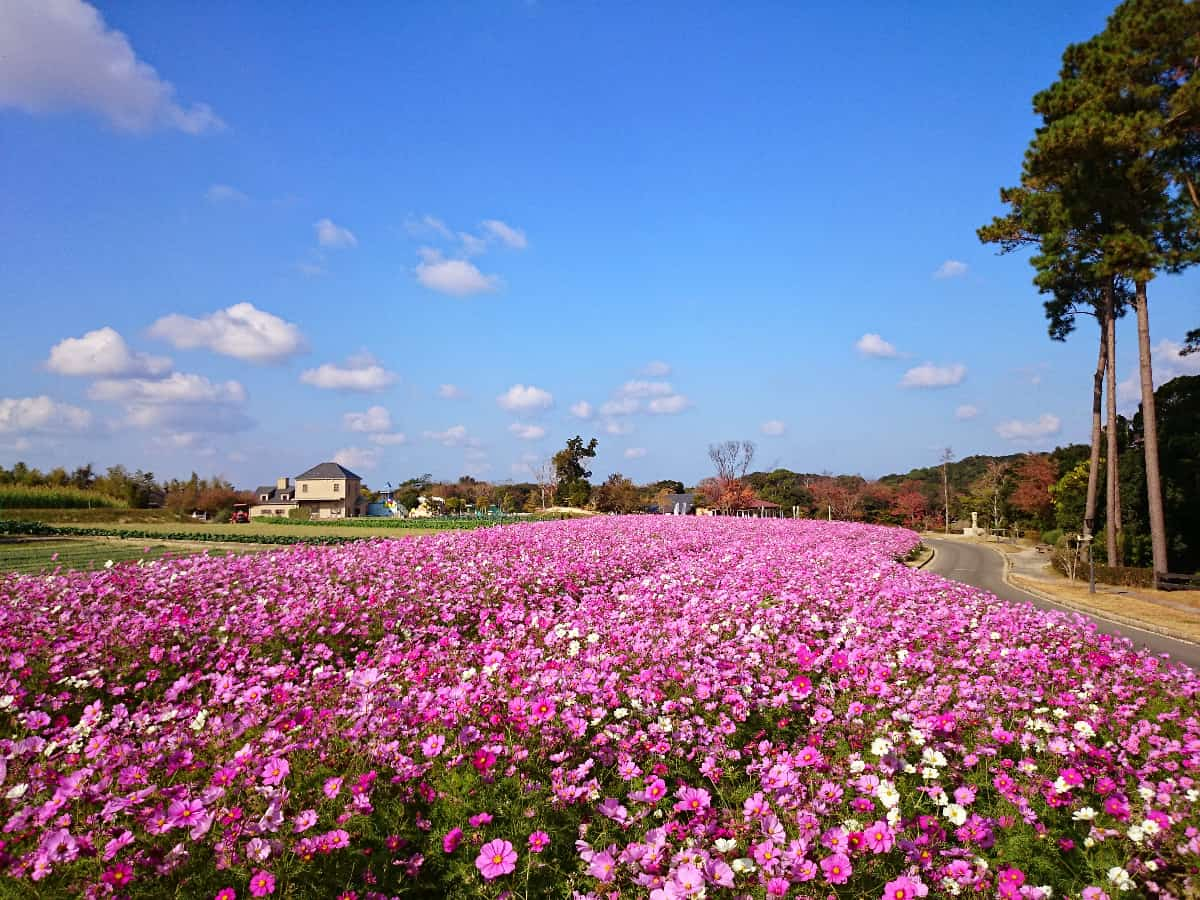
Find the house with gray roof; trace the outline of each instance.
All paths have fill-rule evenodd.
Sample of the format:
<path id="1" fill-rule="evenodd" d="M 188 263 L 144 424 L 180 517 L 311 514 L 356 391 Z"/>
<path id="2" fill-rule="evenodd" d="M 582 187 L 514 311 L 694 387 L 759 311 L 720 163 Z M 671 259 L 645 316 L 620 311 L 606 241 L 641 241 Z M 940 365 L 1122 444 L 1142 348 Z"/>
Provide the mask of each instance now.
<path id="1" fill-rule="evenodd" d="M 255 492 L 255 501 L 250 510 L 250 517 L 277 516 L 288 516 L 298 509 L 303 517 L 314 519 L 332 519 L 356 517 L 365 514 L 366 503 L 361 496 L 362 478 L 336 462 L 323 462 L 292 479 L 285 476 L 279 478 L 274 486 L 259 486 Z"/>

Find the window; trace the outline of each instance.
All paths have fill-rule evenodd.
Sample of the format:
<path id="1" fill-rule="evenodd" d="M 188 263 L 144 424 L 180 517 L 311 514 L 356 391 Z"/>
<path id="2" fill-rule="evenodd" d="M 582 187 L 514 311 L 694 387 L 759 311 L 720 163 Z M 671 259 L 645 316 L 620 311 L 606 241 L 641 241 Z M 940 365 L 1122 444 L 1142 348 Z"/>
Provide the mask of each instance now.
<path id="1" fill-rule="evenodd" d="M 263 494 L 262 496 L 261 494 L 261 500 L 265 503 L 268 499 L 269 495 L 265 494 Z"/>
<path id="2" fill-rule="evenodd" d="M 302 483 L 301 487 L 301 491 L 307 493 L 308 491 L 308 484 L 306 483 Z"/>
<path id="3" fill-rule="evenodd" d="M 285 493 L 281 495 L 281 500 L 286 501 L 289 499 L 289 495 Z"/>
<path id="4" fill-rule="evenodd" d="M 333 487 L 334 492 L 336 493 L 340 492 L 341 483 L 335 481 Z"/>

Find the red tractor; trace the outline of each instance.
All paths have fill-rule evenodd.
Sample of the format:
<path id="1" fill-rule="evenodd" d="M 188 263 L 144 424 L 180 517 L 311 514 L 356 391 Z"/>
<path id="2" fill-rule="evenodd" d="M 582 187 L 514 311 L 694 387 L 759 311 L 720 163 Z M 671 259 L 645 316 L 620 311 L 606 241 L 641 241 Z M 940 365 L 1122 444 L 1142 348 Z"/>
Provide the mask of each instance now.
<path id="1" fill-rule="evenodd" d="M 234 504 L 230 522 L 236 524 L 243 523 L 249 523 L 250 519 L 249 508 L 249 504 L 243 503 Z"/>

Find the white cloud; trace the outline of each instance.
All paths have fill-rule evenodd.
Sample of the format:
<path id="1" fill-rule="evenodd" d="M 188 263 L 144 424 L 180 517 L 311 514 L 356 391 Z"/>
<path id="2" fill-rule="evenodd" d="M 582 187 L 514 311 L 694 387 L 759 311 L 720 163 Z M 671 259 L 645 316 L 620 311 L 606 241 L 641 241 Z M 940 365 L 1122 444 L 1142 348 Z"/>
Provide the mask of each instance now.
<path id="1" fill-rule="evenodd" d="M 464 397 L 464 391 L 458 385 L 448 383 L 440 385 L 437 392 L 439 397 L 443 399 L 460 399 Z"/>
<path id="2" fill-rule="evenodd" d="M 372 470 L 376 468 L 380 460 L 381 451 L 376 448 L 347 447 L 338 450 L 333 456 L 332 461 L 353 470 L 357 469 Z"/>
<path id="3" fill-rule="evenodd" d="M 650 362 L 641 370 L 644 375 L 651 377 L 664 377 L 671 374 L 672 368 L 669 364 L 663 361 L 656 360 Z"/>
<path id="4" fill-rule="evenodd" d="M 773 436 L 778 436 L 783 435 L 786 431 L 786 425 L 783 421 L 776 419 L 765 421 L 761 426 L 761 431 L 764 435 Z"/>
<path id="5" fill-rule="evenodd" d="M 355 247 L 358 243 L 356 236 L 347 228 L 337 225 L 328 218 L 322 218 L 314 224 L 317 240 L 321 247 L 340 248 Z"/>
<path id="6" fill-rule="evenodd" d="M 949 259 L 941 264 L 933 274 L 933 278 L 941 280 L 966 276 L 969 269 L 968 264 L 957 260 Z"/>
<path id="7" fill-rule="evenodd" d="M 198 103 L 186 108 L 176 102 L 174 86 L 160 78 L 153 67 L 138 59 L 125 34 L 108 28 L 97 8 L 80 0 L 6 0 L 0 7 L 0 108 L 9 107 L 36 114 L 81 108 L 101 115 L 117 130 L 142 133 L 156 128 L 173 128 L 192 135 L 221 130 L 225 125 L 207 104 Z"/>
<path id="8" fill-rule="evenodd" d="M 513 249 L 525 249 L 528 244 L 524 231 L 513 227 L 499 220 L 492 219 L 483 221 L 481 225 L 487 234 Z"/>
<path id="9" fill-rule="evenodd" d="M 629 415 L 638 412 L 641 407 L 641 401 L 634 397 L 619 397 L 616 399 L 607 401 L 601 405 L 600 410 L 601 415 L 606 416 Z"/>
<path id="10" fill-rule="evenodd" d="M 149 336 L 165 340 L 180 349 L 205 348 L 219 354 L 256 363 L 278 362 L 307 350 L 307 343 L 298 326 L 257 308 L 250 302 L 241 302 L 201 318 L 172 314 L 157 320 L 148 330 Z"/>
<path id="11" fill-rule="evenodd" d="M 626 448 L 623 455 L 627 459 L 638 459 L 646 456 L 647 452 L 646 448 L 636 447 Z"/>
<path id="12" fill-rule="evenodd" d="M 996 426 L 996 433 L 1007 440 L 1026 442 L 1032 442 L 1058 434 L 1061 428 L 1061 421 L 1057 416 L 1047 413 L 1032 421 L 1009 420 Z"/>
<path id="13" fill-rule="evenodd" d="M 586 401 L 581 401 L 568 407 L 570 412 L 574 417 L 585 420 L 590 419 L 594 411 L 592 405 Z"/>
<path id="14" fill-rule="evenodd" d="M 618 436 L 626 435 L 631 433 L 635 430 L 633 424 L 627 421 L 615 419 L 610 419 L 604 423 L 604 429 L 607 434 Z"/>
<path id="15" fill-rule="evenodd" d="M 51 349 L 46 365 L 49 370 L 63 375 L 93 376 L 157 375 L 169 370 L 171 359 L 131 351 L 121 335 L 109 326 L 85 333 L 81 338 L 65 338 Z"/>
<path id="16" fill-rule="evenodd" d="M 88 391 L 93 400 L 123 404 L 125 411 L 124 425 L 140 428 L 168 429 L 183 432 L 231 432 L 247 429 L 254 424 L 243 411 L 247 395 L 244 387 L 237 381 L 213 382 L 204 376 L 177 372 L 164 379 L 103 379 L 95 382 Z"/>
<path id="17" fill-rule="evenodd" d="M 854 344 L 859 353 L 865 356 L 880 358 L 896 358 L 901 355 L 894 345 L 883 339 L 878 333 L 866 333 Z"/>
<path id="18" fill-rule="evenodd" d="M 904 375 L 900 383 L 902 387 L 923 388 L 939 388 L 952 386 L 960 384 L 966 378 L 967 368 L 961 364 L 955 364 L 940 366 L 928 362 L 922 365 L 909 369 Z"/>
<path id="19" fill-rule="evenodd" d="M 1182 355 L 1183 345 L 1168 339 L 1164 339 L 1152 348 L 1152 360 L 1153 382 L 1156 389 L 1175 378 L 1182 375 L 1200 374 L 1200 354 Z M 1133 368 L 1126 379 L 1118 382 L 1117 391 L 1118 404 L 1123 413 L 1130 414 L 1135 413 L 1141 402 L 1141 386 L 1139 369 Z"/>
<path id="20" fill-rule="evenodd" d="M 378 405 L 373 405 L 363 412 L 351 412 L 344 414 L 343 419 L 344 427 L 350 431 L 364 433 L 378 433 L 388 431 L 392 426 L 391 416 L 387 409 Z"/>
<path id="21" fill-rule="evenodd" d="M 369 440 L 376 444 L 387 446 L 393 446 L 407 444 L 408 438 L 404 433 L 396 432 L 394 433 L 374 433 L 369 436 Z"/>
<path id="22" fill-rule="evenodd" d="M 470 441 L 466 427 L 458 423 L 441 432 L 433 431 L 424 431 L 424 438 L 435 441 L 447 447 L 453 447 L 462 446 Z"/>
<path id="23" fill-rule="evenodd" d="M 515 384 L 497 398 L 498 405 L 507 410 L 514 412 L 522 412 L 549 408 L 553 402 L 553 395 L 540 388 L 531 385 Z"/>
<path id="24" fill-rule="evenodd" d="M 380 391 L 394 384 L 398 379 L 397 374 L 386 369 L 368 355 L 362 355 L 349 359 L 345 366 L 328 363 L 301 373 L 300 380 L 304 383 L 323 389 L 364 392 Z"/>
<path id="25" fill-rule="evenodd" d="M 134 404 L 224 404 L 235 405 L 244 403 L 247 398 L 245 389 L 239 382 L 232 380 L 217 384 L 200 375 L 175 372 L 163 379 L 102 379 L 95 382 L 89 390 L 89 395 L 93 400 Z"/>
<path id="26" fill-rule="evenodd" d="M 47 396 L 43 395 L 35 397 L 15 398 L 0 398 L 0 434 L 39 433 L 58 433 L 79 432 L 89 427 L 92 421 L 92 414 L 85 409 L 53 400 Z"/>
<path id="27" fill-rule="evenodd" d="M 488 247 L 488 242 L 486 238 L 477 236 L 466 232 L 459 232 L 457 236 L 461 243 L 463 252 L 468 255 L 479 255 L 485 253 Z"/>
<path id="28" fill-rule="evenodd" d="M 688 408 L 690 404 L 687 396 L 676 394 L 666 396 L 656 397 L 650 400 L 647 406 L 647 413 L 670 415 L 682 412 Z"/>
<path id="29" fill-rule="evenodd" d="M 423 261 L 416 266 L 415 273 L 418 280 L 422 285 L 437 292 L 455 296 L 465 296 L 494 291 L 500 286 L 499 276 L 484 274 L 471 262 L 459 259 L 444 259 L 438 251 L 428 248 L 422 248 Z"/>
<path id="30" fill-rule="evenodd" d="M 955 411 L 955 418 L 961 420 L 968 420 L 977 417 L 979 413 L 979 409 L 974 404 L 964 404 L 958 406 Z"/>
<path id="31" fill-rule="evenodd" d="M 447 227 L 443 221 L 431 215 L 426 214 L 420 219 L 409 219 L 404 225 L 409 234 L 415 237 L 428 237 L 432 235 L 449 240 L 454 238 L 453 232 Z"/>
<path id="32" fill-rule="evenodd" d="M 509 426 L 509 431 L 522 440 L 536 440 L 545 436 L 547 430 L 543 427 L 538 425 L 517 423 L 514 423 Z"/>
<path id="33" fill-rule="evenodd" d="M 213 184 L 207 190 L 205 196 L 208 201 L 215 204 L 226 203 L 246 203 L 249 199 L 246 194 L 235 188 L 229 185 L 223 184 Z"/>
<path id="34" fill-rule="evenodd" d="M 619 389 L 618 395 L 628 397 L 646 397 L 672 395 L 674 391 L 670 383 L 661 381 L 647 381 L 636 380 L 628 381 Z"/>

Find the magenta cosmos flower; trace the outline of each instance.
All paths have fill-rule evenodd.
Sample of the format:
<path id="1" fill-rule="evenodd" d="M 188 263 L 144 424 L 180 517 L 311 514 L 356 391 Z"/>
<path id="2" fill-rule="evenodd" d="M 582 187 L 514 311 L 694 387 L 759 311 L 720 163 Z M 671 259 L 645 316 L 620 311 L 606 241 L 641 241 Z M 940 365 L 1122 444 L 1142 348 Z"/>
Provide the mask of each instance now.
<path id="1" fill-rule="evenodd" d="M 250 893 L 255 897 L 262 897 L 273 893 L 276 885 L 275 877 L 269 872 L 264 870 L 260 870 L 252 876 L 250 883 Z"/>
<path id="2" fill-rule="evenodd" d="M 550 836 L 544 831 L 535 831 L 528 836 L 528 843 L 530 851 L 534 853 L 541 853 L 550 843 Z"/>
<path id="3" fill-rule="evenodd" d="M 928 894 L 928 887 L 921 881 L 903 875 L 887 883 L 884 890 L 883 900 L 915 900 Z"/>
<path id="4" fill-rule="evenodd" d="M 483 846 L 474 864 L 486 880 L 491 880 L 514 871 L 518 856 L 513 846 L 509 841 L 496 839 Z"/>

